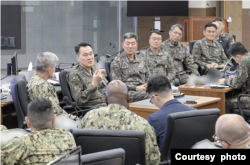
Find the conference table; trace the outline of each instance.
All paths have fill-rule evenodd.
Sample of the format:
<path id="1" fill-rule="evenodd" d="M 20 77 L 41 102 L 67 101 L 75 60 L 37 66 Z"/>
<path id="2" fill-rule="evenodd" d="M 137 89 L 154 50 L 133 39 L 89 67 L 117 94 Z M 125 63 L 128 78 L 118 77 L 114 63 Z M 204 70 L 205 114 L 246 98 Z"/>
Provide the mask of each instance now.
<path id="1" fill-rule="evenodd" d="M 184 104 L 186 105 L 200 110 L 203 109 L 217 108 L 220 107 L 221 98 L 215 97 L 194 96 L 189 95 L 185 95 L 184 97 L 189 98 L 186 100 L 192 100 L 197 102 L 197 104 Z M 159 109 L 154 105 L 149 102 L 149 99 L 148 99 L 146 100 L 145 100 L 129 104 L 129 110 L 146 119 L 147 119 L 149 115 L 153 113 L 158 111 Z M 182 101 L 177 98 L 177 100 L 183 103 L 183 101 Z"/>
<path id="2" fill-rule="evenodd" d="M 196 85 L 191 87 L 184 85 L 182 85 L 178 87 L 179 91 L 187 95 L 199 96 L 216 97 L 221 98 L 220 102 L 219 100 L 218 108 L 219 108 L 221 112 L 221 116 L 223 114 L 225 114 L 225 102 L 233 97 L 239 95 L 237 94 L 241 94 L 246 93 L 246 91 L 242 89 L 234 89 L 230 87 L 226 87 L 222 89 L 213 89 L 209 86 L 200 85 Z"/>
<path id="3" fill-rule="evenodd" d="M 0 109 L 1 113 L 1 124 L 3 124 L 3 108 L 7 108 L 11 107 L 12 108 L 8 109 L 9 113 L 11 110 L 9 109 L 13 109 L 14 102 L 13 101 L 11 94 L 8 94 L 8 97 L 4 99 L 1 100 L 1 111 Z M 55 86 L 56 92 L 58 95 L 61 94 L 61 86 Z M 11 111 L 14 113 L 15 113 L 15 111 Z"/>

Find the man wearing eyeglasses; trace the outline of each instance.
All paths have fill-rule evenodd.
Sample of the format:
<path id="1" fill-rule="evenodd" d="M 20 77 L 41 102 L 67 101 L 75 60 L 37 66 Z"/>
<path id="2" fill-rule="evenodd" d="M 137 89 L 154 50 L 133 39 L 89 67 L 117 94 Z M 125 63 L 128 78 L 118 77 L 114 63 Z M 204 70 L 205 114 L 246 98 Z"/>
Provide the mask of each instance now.
<path id="1" fill-rule="evenodd" d="M 206 73 L 208 70 L 208 68 L 215 68 L 219 66 L 219 65 L 223 65 L 227 62 L 227 58 L 221 45 L 221 44 L 216 41 L 216 35 L 217 29 L 216 25 L 211 23 L 207 23 L 205 26 L 203 33 L 205 36 L 206 37 L 198 41 L 194 44 L 192 54 L 194 58 L 194 61 L 200 65 L 206 67 Z"/>
<path id="2" fill-rule="evenodd" d="M 170 83 L 167 77 L 162 75 L 161 75 L 150 78 L 147 83 L 147 87 L 146 91 L 150 96 L 150 102 L 159 108 L 160 109 L 156 112 L 148 116 L 148 119 L 147 119 L 151 126 L 155 129 L 156 133 L 157 141 L 159 148 L 160 150 L 162 146 L 163 145 L 165 132 L 166 122 L 166 118 L 170 113 L 183 112 L 183 111 L 196 110 L 193 108 L 185 105 L 181 103 L 173 97 L 173 91 L 172 91 Z"/>
<path id="3" fill-rule="evenodd" d="M 148 50 L 141 51 L 141 55 L 143 56 L 148 67 L 150 72 L 151 76 L 164 75 L 166 75 L 171 82 L 175 77 L 175 69 L 173 64 L 173 60 L 169 54 L 165 51 L 164 52 L 163 48 L 159 46 L 161 46 L 162 36 L 161 32 L 158 30 L 151 30 L 149 34 L 149 40 L 150 48 L 146 49 Z"/>
<path id="4" fill-rule="evenodd" d="M 224 149 L 250 149 L 250 128 L 247 126 L 245 121 L 243 117 L 239 115 L 235 114 L 227 114 L 220 116 L 217 120 L 215 130 L 216 136 L 214 136 L 214 140 L 218 141 Z"/>
<path id="5" fill-rule="evenodd" d="M 187 81 L 189 77 L 187 73 L 184 71 L 184 67 L 183 64 L 193 73 L 198 76 L 199 74 L 198 69 L 198 65 L 194 63 L 193 57 L 190 54 L 186 46 L 182 43 L 180 41 L 182 37 L 183 31 L 184 33 L 184 28 L 179 24 L 174 24 L 176 25 L 172 25 L 170 30 L 169 33 L 169 39 L 163 42 L 162 41 L 162 46 L 165 50 L 172 58 L 174 62 L 175 72 L 176 72 L 175 77 L 179 79 L 180 83 L 181 84 L 185 84 Z"/>

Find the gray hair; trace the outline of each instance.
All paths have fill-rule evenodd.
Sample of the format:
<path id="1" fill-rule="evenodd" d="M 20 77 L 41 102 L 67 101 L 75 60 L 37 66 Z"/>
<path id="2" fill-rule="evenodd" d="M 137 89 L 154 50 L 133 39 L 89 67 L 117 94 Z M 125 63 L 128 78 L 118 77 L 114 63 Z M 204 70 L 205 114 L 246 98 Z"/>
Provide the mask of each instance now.
<path id="1" fill-rule="evenodd" d="M 127 32 L 129 33 L 125 33 L 123 36 L 123 42 L 125 42 L 125 38 L 126 39 L 129 38 L 127 39 L 131 38 L 135 38 L 136 42 L 138 42 L 137 35 L 136 34 L 132 32 Z"/>
<path id="2" fill-rule="evenodd" d="M 54 67 L 55 63 L 59 60 L 57 56 L 53 53 L 49 52 L 44 52 L 42 53 L 37 56 L 36 65 L 36 71 L 42 73 L 43 73 L 50 67 Z"/>
<path id="3" fill-rule="evenodd" d="M 214 22 L 218 21 L 223 23 L 224 25 L 224 20 L 221 18 L 217 18 L 212 22 Z"/>
<path id="4" fill-rule="evenodd" d="M 176 28 L 174 27 L 178 27 L 181 31 L 182 29 L 182 33 L 184 33 L 184 27 L 182 25 L 178 24 L 175 24 L 171 26 L 170 30 L 172 31 Z"/>

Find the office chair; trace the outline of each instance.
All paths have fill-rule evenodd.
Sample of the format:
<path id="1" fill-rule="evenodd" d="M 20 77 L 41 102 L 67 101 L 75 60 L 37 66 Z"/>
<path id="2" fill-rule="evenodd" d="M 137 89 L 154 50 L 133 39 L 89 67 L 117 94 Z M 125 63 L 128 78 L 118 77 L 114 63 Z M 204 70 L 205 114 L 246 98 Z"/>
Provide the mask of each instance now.
<path id="1" fill-rule="evenodd" d="M 171 164 L 171 150 L 172 148 L 179 149 L 177 148 L 189 149 L 197 142 L 202 140 L 207 139 L 211 141 L 213 140 L 212 137 L 214 135 L 215 129 L 215 124 L 217 120 L 217 119 L 220 115 L 220 110 L 218 109 L 209 109 L 205 110 L 201 110 L 181 112 L 169 114 L 166 118 L 165 137 L 165 139 L 163 145 L 160 150 L 161 152 L 161 163 L 159 164 Z"/>
<path id="2" fill-rule="evenodd" d="M 66 76 L 72 69 L 65 69 L 61 71 L 59 75 L 60 84 L 61 86 L 61 90 L 64 97 L 65 95 L 68 99 L 70 103 L 71 104 L 67 103 L 65 104 L 67 105 L 62 108 L 64 109 L 69 113 L 75 111 L 75 109 L 72 105 L 73 101 L 74 103 L 74 98 L 73 100 L 71 93 L 70 88 L 67 81 Z M 85 111 L 85 115 L 88 111 L 89 110 L 91 110 L 95 108 L 94 106 L 85 105 L 83 106 L 78 106 L 80 109 Z M 78 112 L 80 112 L 79 110 Z"/>
<path id="3" fill-rule="evenodd" d="M 72 133 L 74 137 L 75 141 L 77 145 L 82 147 L 82 154 L 88 154 L 96 152 L 119 148 L 123 148 L 125 150 L 126 154 L 125 161 L 125 165 L 132 165 L 139 164 L 143 165 L 146 163 L 145 154 L 145 134 L 143 131 L 129 130 L 107 130 L 87 129 L 73 129 Z"/>
<path id="4" fill-rule="evenodd" d="M 111 61 L 106 61 L 105 63 L 105 67 L 107 78 L 109 82 L 112 81 L 112 77 L 110 72 L 111 72 L 110 68 L 111 64 Z"/>
<path id="5" fill-rule="evenodd" d="M 196 63 L 198 66 L 198 71 L 200 74 L 200 76 L 205 75 L 206 68 L 204 66 L 200 66 L 200 65 Z M 199 40 L 192 40 L 194 41 L 189 41 L 190 54 L 192 55 L 192 51 L 194 44 Z"/>
<path id="6" fill-rule="evenodd" d="M 250 97 L 250 94 L 240 94 L 237 98 L 237 103 L 239 108 L 237 109 L 233 109 L 232 113 L 233 111 L 233 113 L 241 115 L 246 121 L 248 123 L 250 123 L 250 109 L 245 109 L 244 107 L 244 110 L 241 106 L 240 99 L 242 97 Z"/>
<path id="7" fill-rule="evenodd" d="M 27 82 L 25 76 L 21 74 L 15 76 L 11 82 L 10 87 L 11 85 L 11 93 L 13 100 L 17 116 L 18 123 L 18 127 L 24 129 L 28 128 L 27 127 L 27 125 L 25 121 L 25 116 L 27 116 L 28 97 L 27 89 L 26 84 L 27 86 Z"/>
<path id="8" fill-rule="evenodd" d="M 121 148 L 117 149 L 115 149 L 99 152 L 94 153 L 90 154 L 83 155 L 81 156 L 82 164 L 83 165 L 117 165 L 124 165 L 125 161 L 125 150 Z"/>

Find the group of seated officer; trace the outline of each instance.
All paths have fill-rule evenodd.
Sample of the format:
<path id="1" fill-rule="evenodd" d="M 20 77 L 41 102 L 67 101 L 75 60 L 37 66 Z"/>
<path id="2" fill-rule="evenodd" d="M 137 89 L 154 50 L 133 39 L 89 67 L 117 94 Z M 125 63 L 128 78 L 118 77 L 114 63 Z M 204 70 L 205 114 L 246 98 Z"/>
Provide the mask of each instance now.
<path id="1" fill-rule="evenodd" d="M 181 111 L 195 110 L 192 108 L 184 105 L 174 99 L 171 87 L 171 82 L 174 77 L 180 78 L 183 83 L 186 79 L 182 62 L 184 62 L 193 73 L 198 75 L 197 66 L 199 62 L 208 68 L 217 64 L 225 62 L 224 58 L 225 54 L 222 47 L 218 45 L 214 39 L 208 37 L 197 42 L 194 47 L 193 56 L 187 51 L 187 49 L 180 41 L 183 31 L 182 25 L 173 25 L 169 32 L 170 38 L 161 44 L 162 36 L 159 31 L 150 31 L 149 40 L 150 48 L 137 55 L 136 50 L 138 45 L 137 40 L 137 36 L 133 33 L 128 33 L 124 34 L 122 45 L 124 52 L 114 59 L 111 65 L 111 72 L 113 81 L 109 83 L 99 70 L 95 68 L 93 51 L 89 43 L 81 43 L 75 47 L 76 55 L 79 65 L 71 72 L 67 76 L 68 81 L 72 95 L 78 105 L 86 104 L 95 106 L 99 108 L 92 110 L 85 115 L 77 128 L 106 129 L 143 130 L 146 134 L 146 164 L 158 164 L 160 160 L 160 154 L 159 150 L 163 142 L 165 124 L 161 118 L 170 113 Z M 67 114 L 60 106 L 54 87 L 45 80 L 52 77 L 58 58 L 55 54 L 47 52 L 37 55 L 36 73 L 27 84 L 29 99 L 36 104 L 40 105 L 36 99 L 43 98 L 48 99 L 51 103 L 52 110 L 55 115 Z M 218 82 L 237 88 L 242 86 L 246 86 L 248 92 L 250 92 L 250 57 L 244 46 L 240 43 L 234 43 L 230 47 L 228 52 L 239 65 L 237 70 L 235 76 L 230 76 L 229 79 L 222 79 Z M 149 116 L 147 121 L 128 110 L 129 102 L 133 102 L 150 98 L 151 102 L 161 109 Z M 41 114 L 47 112 L 49 108 L 44 108 L 44 112 L 34 109 L 37 113 L 33 116 L 29 109 L 28 114 L 27 123 L 35 133 L 51 128 L 53 124 L 53 116 L 44 126 L 37 118 L 44 120 L 46 117 Z M 23 160 L 31 162 L 39 162 L 43 158 L 21 157 L 12 156 L 13 161 L 22 162 Z M 6 157 L 16 154 L 23 155 L 20 153 L 29 152 L 24 149 L 18 152 L 0 152 L 2 160 L 10 161 Z M 205 26 L 204 34 L 212 35 L 217 28 L 214 24 L 210 23 Z M 243 107 L 249 107 L 249 100 L 243 97 Z M 28 118 L 37 117 L 32 121 L 38 121 L 40 125 L 36 127 Z M 30 146 L 34 142 L 32 134 L 28 136 Z M 13 142 L 11 141 L 6 144 L 7 146 Z M 49 142 L 53 139 L 51 134 Z M 34 152 L 38 149 L 34 146 Z M 234 101 L 231 105 L 236 106 Z M 9 148 L 4 151 L 9 151 L 11 147 Z M 45 132 L 42 136 L 46 136 Z"/>

